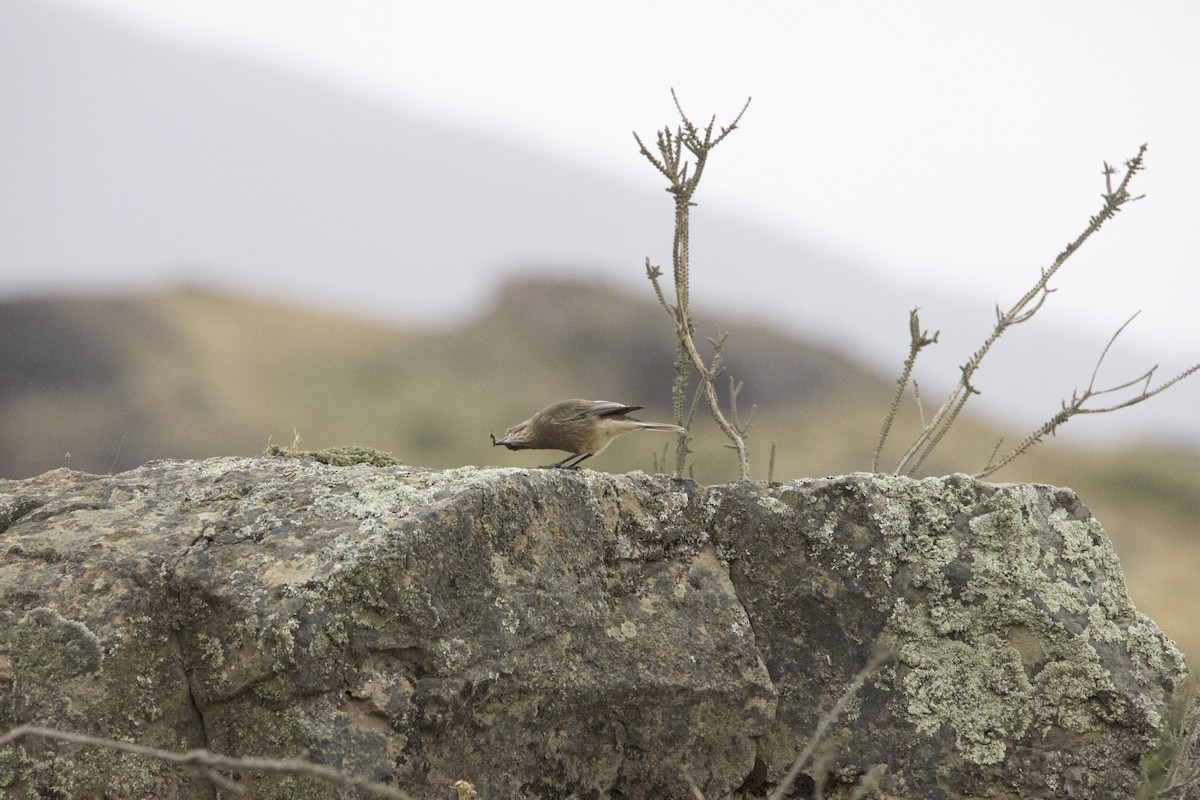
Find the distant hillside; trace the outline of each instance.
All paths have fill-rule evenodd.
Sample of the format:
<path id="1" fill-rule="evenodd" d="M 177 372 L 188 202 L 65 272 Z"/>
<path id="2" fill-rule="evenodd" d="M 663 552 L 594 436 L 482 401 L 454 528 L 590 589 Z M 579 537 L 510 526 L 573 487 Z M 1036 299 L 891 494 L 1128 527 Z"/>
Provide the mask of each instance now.
<path id="1" fill-rule="evenodd" d="M 0 302 L 0 477 L 25 477 L 60 466 L 100 473 L 123 470 L 152 459 L 259 453 L 271 439 L 287 445 L 298 431 L 306 448 L 361 444 L 389 451 L 406 463 L 445 468 L 463 464 L 532 466 L 546 462 L 546 454 L 494 450 L 487 439 L 551 401 L 578 395 L 647 405 L 646 418 L 669 419 L 674 344 L 671 322 L 653 300 L 586 283 L 526 278 L 507 281 L 481 316 L 445 331 L 410 330 L 188 289 L 130 297 L 48 297 Z M 1200 580 L 1192 565 L 1200 561 L 1200 451 L 1133 448 L 1107 451 L 1065 449 L 1051 440 L 994 477 L 1000 480 L 1042 482 L 1073 487 L 1097 514 L 1116 544 L 1136 602 L 1200 659 Z M 724 353 L 729 374 L 745 383 L 740 410 L 759 405 L 750 441 L 752 475 L 765 480 L 772 441 L 776 443 L 776 480 L 867 470 L 895 378 L 877 375 L 845 356 L 746 319 L 720 317 L 720 329 L 731 331 Z M 975 471 L 1001 435 L 975 418 L 964 418 L 922 474 Z M 700 410 L 694 475 L 707 484 L 736 478 L 735 462 L 704 410 Z M 653 457 L 672 437 L 638 434 L 621 438 L 591 465 L 614 472 L 653 468 Z M 907 401 L 887 453 L 893 460 L 915 430 L 917 414 Z M 716 335 L 718 321 L 701 312 L 697 324 L 701 336 Z M 1005 431 L 1014 442 L 1027 431 Z M 1103 417 L 1079 424 L 1103 425 Z"/>
<path id="2" fill-rule="evenodd" d="M 609 397 L 651 406 L 659 416 L 668 416 L 674 347 L 670 322 L 659 306 L 594 284 L 518 278 L 505 284 L 486 313 L 453 330 L 416 332 L 192 290 L 127 297 L 45 297 L 0 303 L 0 475 L 18 477 L 65 465 L 96 472 L 124 469 L 154 458 L 258 452 L 270 437 L 291 440 L 294 428 L 313 446 L 351 441 L 392 450 L 408 462 L 442 466 L 500 457 L 487 448 L 487 432 L 512 424 L 551 399 L 569 396 Z M 764 326 L 729 319 L 722 324 L 734 330 L 725 350 L 731 374 L 746 383 L 741 403 L 776 409 L 800 404 L 815 413 L 850 397 L 883 396 L 889 383 L 829 349 L 801 342 Z M 700 329 L 716 335 L 717 325 L 700 317 Z"/>

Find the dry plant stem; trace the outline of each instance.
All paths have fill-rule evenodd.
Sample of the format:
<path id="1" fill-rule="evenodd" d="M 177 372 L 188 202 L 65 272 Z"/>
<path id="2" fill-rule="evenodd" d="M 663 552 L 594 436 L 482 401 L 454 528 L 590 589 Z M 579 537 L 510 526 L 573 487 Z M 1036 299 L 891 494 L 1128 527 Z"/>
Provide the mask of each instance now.
<path id="1" fill-rule="evenodd" d="M 991 347 L 1006 330 L 1031 318 L 1040 308 L 1052 290 L 1047 285 L 1059 269 L 1105 222 L 1116 214 L 1124 204 L 1141 198 L 1129 194 L 1128 187 L 1133 176 L 1142 169 L 1146 145 L 1142 144 L 1136 156 L 1125 162 L 1125 172 L 1119 184 L 1114 187 L 1113 178 L 1117 170 L 1105 162 L 1103 173 L 1106 184 L 1103 207 L 1089 221 L 1082 233 L 1059 253 L 1050 267 L 1042 270 L 1041 275 L 1030 290 L 1006 312 L 996 307 L 997 322 L 992 332 L 981 346 L 961 368 L 962 376 L 947 398 L 897 464 L 893 474 L 913 474 L 941 440 L 971 395 L 979 392 L 971 385 L 971 379 Z"/>
<path id="2" fill-rule="evenodd" d="M 656 133 L 657 157 L 634 132 L 640 151 L 669 182 L 667 190 L 674 196 L 675 218 L 672 258 L 675 303 L 669 304 L 658 280 L 662 272 L 647 259 L 646 268 L 657 298 L 674 319 L 679 346 L 676 362 L 676 379 L 673 391 L 677 423 L 684 427 L 682 404 L 687 382 L 687 363 L 695 370 L 715 421 L 737 450 L 741 480 L 749 479 L 749 466 L 744 433 L 721 412 L 714 381 L 719 369 L 719 355 L 712 366 L 706 365 L 694 342 L 694 329 L 689 306 L 689 211 L 694 193 L 703 174 L 709 152 L 736 128 L 750 101 L 743 108 L 731 124 L 714 134 L 715 116 L 703 130 L 693 124 L 681 108 L 676 93 L 672 89 L 672 97 L 681 121 L 674 133 L 669 127 Z M 675 477 L 681 477 L 686 458 L 686 434 L 680 434 Z M 694 167 L 684 157 L 684 149 L 695 159 Z"/>
<path id="3" fill-rule="evenodd" d="M 687 457 L 693 453 L 690 447 L 692 439 L 690 433 L 699 406 L 700 394 L 700 386 L 696 390 L 685 414 L 679 411 L 683 406 L 683 399 L 686 395 L 690 367 L 684 353 L 684 361 L 677 362 L 676 377 L 676 386 L 673 392 L 674 404 L 676 409 L 675 420 L 684 420 L 678 423 L 686 430 L 677 435 L 676 448 L 676 464 L 673 477 L 679 478 L 686 464 Z M 668 444 L 664 442 L 662 463 L 663 471 L 666 471 L 666 457 Z"/>
<path id="4" fill-rule="evenodd" d="M 918 382 L 913 381 L 914 400 L 917 407 L 920 423 L 923 430 L 926 426 L 924 409 L 920 394 Z"/>
<path id="5" fill-rule="evenodd" d="M 258 757 L 230 757 L 199 749 L 179 753 L 126 742 L 31 725 L 21 725 L 0 736 L 0 748 L 27 736 L 34 736 L 109 749 L 149 757 L 199 771 L 226 790 L 239 794 L 247 791 L 245 787 L 218 773 L 217 770 L 234 771 L 239 770 L 268 772 L 310 777 L 334 785 L 363 790 L 375 796 L 400 800 L 411 800 L 409 795 L 390 786 L 354 777 L 330 767 L 297 759 L 277 759 Z"/>
<path id="6" fill-rule="evenodd" d="M 718 426 L 731 441 L 737 453 L 739 468 L 740 480 L 747 480 L 749 476 L 749 466 L 747 449 L 743 432 L 737 430 L 721 411 L 715 384 L 716 372 L 706 366 L 696 347 L 693 339 L 685 324 L 677 318 L 677 332 L 681 338 L 682 343 L 692 365 L 700 376 L 701 388 L 708 402 L 711 413 Z"/>
<path id="7" fill-rule="evenodd" d="M 664 441 L 660 457 L 659 453 L 655 451 L 651 451 L 653 469 L 655 474 L 665 473 L 669 443 Z"/>
<path id="8" fill-rule="evenodd" d="M 830 709 L 820 719 L 816 729 L 809 738 L 805 747 L 793 762 L 779 784 L 769 796 L 768 800 L 782 800 L 790 789 L 793 782 L 815 752 L 832 724 L 838 719 L 851 699 L 868 679 L 886 663 L 895 657 L 895 651 L 877 644 L 872 656 L 867 663 L 855 676 L 844 692 Z"/>
<path id="9" fill-rule="evenodd" d="M 861 777 L 858 784 L 851 794 L 849 800 L 862 800 L 867 797 L 873 792 L 877 791 L 883 775 L 886 771 L 886 764 L 876 764 L 867 770 L 865 774 Z"/>
<path id="10" fill-rule="evenodd" d="M 932 337 L 928 337 L 928 331 L 921 332 L 918 313 L 920 308 L 913 308 L 910 312 L 910 351 L 904 363 L 901 375 L 897 382 L 897 389 L 879 435 L 872 463 L 872 472 L 878 472 L 882 449 L 889 433 L 901 401 L 911 377 L 912 370 L 920 350 L 929 345 L 937 342 L 940 331 L 935 331 Z"/>
<path id="11" fill-rule="evenodd" d="M 753 425 L 755 415 L 757 411 L 757 405 L 752 403 L 749 414 L 744 424 L 741 420 L 737 405 L 737 400 L 743 387 L 743 381 L 736 381 L 730 376 L 729 384 L 730 410 L 733 425 L 743 437 L 747 437 Z"/>
<path id="12" fill-rule="evenodd" d="M 997 461 L 998 444 L 991 455 L 985 468 L 973 476 L 977 478 L 986 477 L 1002 468 L 1029 449 L 1043 440 L 1045 436 L 1054 434 L 1060 426 L 1076 415 L 1106 413 L 1137 404 L 1158 394 L 1192 374 L 1200 371 L 1200 363 L 1194 365 L 1159 386 L 1151 388 L 1150 384 L 1157 366 L 1129 381 L 1104 389 L 1095 389 L 1095 383 L 1100 367 L 1116 339 L 1139 314 L 1134 313 L 1111 337 L 1098 359 L 1087 388 L 1082 393 L 1074 392 L 1070 401 L 1063 401 L 1061 410 Z M 1087 408 L 1083 405 L 1090 399 L 1123 390 L 1139 384 L 1143 387 L 1136 396 L 1106 407 Z"/>
<path id="13" fill-rule="evenodd" d="M 676 354 L 674 362 L 675 376 L 672 387 L 674 421 L 686 430 L 677 435 L 675 468 L 673 474 L 675 478 L 681 477 L 687 462 L 687 458 L 692 452 L 690 447 L 692 423 L 699 398 L 699 388 L 695 395 L 690 409 L 685 419 L 684 404 L 689 381 L 690 361 L 681 338 L 677 338 Z M 645 264 L 647 275 L 651 282 L 657 298 L 664 309 L 674 318 L 676 313 L 675 307 L 667 302 L 659 281 L 661 270 L 652 264 L 647 256 Z"/>
<path id="14" fill-rule="evenodd" d="M 691 795 L 696 800 L 707 800 L 707 799 L 703 792 L 695 782 L 688 771 L 685 770 L 683 774 L 684 779 L 688 782 Z"/>

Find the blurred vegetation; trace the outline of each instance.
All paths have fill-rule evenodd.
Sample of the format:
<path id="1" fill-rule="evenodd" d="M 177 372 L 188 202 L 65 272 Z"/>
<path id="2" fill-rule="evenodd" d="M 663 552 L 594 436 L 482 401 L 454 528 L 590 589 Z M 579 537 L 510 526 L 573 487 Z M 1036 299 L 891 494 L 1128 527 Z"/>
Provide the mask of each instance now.
<path id="1" fill-rule="evenodd" d="M 547 454 L 493 449 L 488 438 L 555 400 L 578 396 L 646 405 L 643 418 L 670 421 L 675 337 L 652 296 L 635 298 L 595 284 L 523 278 L 504 283 L 490 309 L 458 326 L 438 331 L 410 330 L 189 289 L 132 297 L 51 297 L 0 302 L 0 478 L 23 478 L 62 466 L 99 473 L 129 469 L 151 459 L 257 454 L 301 436 L 305 448 L 365 447 L 390 452 L 402 463 L 433 467 L 542 464 Z M 1051 440 L 995 475 L 998 480 L 1047 483 L 1074 488 L 1097 516 L 1116 545 L 1134 601 L 1196 659 L 1200 656 L 1200 499 L 1200 452 L 1159 448 L 1068 449 Z M 724 364 L 746 386 L 738 403 L 759 408 L 749 441 L 753 479 L 765 480 L 771 442 L 776 442 L 776 481 L 869 470 L 880 425 L 895 386 L 894 377 L 878 375 L 830 348 L 798 339 L 751 320 L 721 318 L 722 329 L 735 331 L 723 346 Z M 1001 433 L 965 415 L 922 469 L 923 475 L 976 470 L 984 463 Z M 734 480 L 738 472 L 724 436 L 701 414 L 696 430 L 695 478 L 705 484 Z M 636 434 L 621 437 L 589 466 L 614 472 L 650 469 L 663 437 Z M 892 442 L 910 441 L 920 426 L 912 403 L 905 402 L 896 419 Z M 715 335 L 716 321 L 697 311 L 697 334 Z"/>

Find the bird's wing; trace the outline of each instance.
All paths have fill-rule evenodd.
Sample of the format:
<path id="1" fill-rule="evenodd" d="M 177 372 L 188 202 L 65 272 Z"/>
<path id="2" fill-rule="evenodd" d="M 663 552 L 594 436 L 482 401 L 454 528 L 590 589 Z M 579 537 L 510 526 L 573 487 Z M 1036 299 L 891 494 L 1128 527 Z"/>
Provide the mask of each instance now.
<path id="1" fill-rule="evenodd" d="M 631 406 L 610 401 L 597 401 L 579 399 L 563 401 L 552 406 L 538 413 L 548 422 L 559 424 L 584 419 L 615 416 L 619 416 L 628 412 L 642 408 L 641 406 Z"/>
<path id="2" fill-rule="evenodd" d="M 616 416 L 641 409 L 644 406 L 632 406 L 610 401 L 591 401 L 590 406 L 579 415 L 582 416 L 593 416 L 597 417 Z"/>

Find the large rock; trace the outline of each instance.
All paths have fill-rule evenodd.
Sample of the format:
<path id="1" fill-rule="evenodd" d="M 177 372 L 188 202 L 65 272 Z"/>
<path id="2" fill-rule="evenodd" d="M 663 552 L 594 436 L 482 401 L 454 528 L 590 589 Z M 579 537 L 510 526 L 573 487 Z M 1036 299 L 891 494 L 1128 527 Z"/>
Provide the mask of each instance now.
<path id="1" fill-rule="evenodd" d="M 869 766 L 887 764 L 880 792 L 893 797 L 1127 797 L 1138 780 L 1137 760 L 1153 740 L 1163 702 L 1184 668 L 1178 651 L 1130 604 L 1111 545 L 1073 492 L 1041 486 L 994 486 L 958 476 L 920 481 L 866 474 L 768 487 L 750 483 L 705 488 L 660 477 L 557 471 L 332 467 L 296 460 L 227 458 L 198 462 L 161 461 L 111 477 L 59 470 L 25 481 L 0 481 L 0 732 L 26 721 L 179 751 L 199 747 L 227 754 L 307 758 L 402 788 L 415 797 L 442 797 L 459 778 L 473 782 L 483 797 L 685 798 L 692 782 L 711 798 L 768 793 L 882 637 L 897 657 L 871 677 L 832 731 L 826 796 L 844 795 Z M 11 797 L 215 797 L 208 778 L 143 758 L 28 738 L 0 750 L 0 787 Z M 242 774 L 263 798 L 337 797 L 337 789 L 297 777 Z"/>

